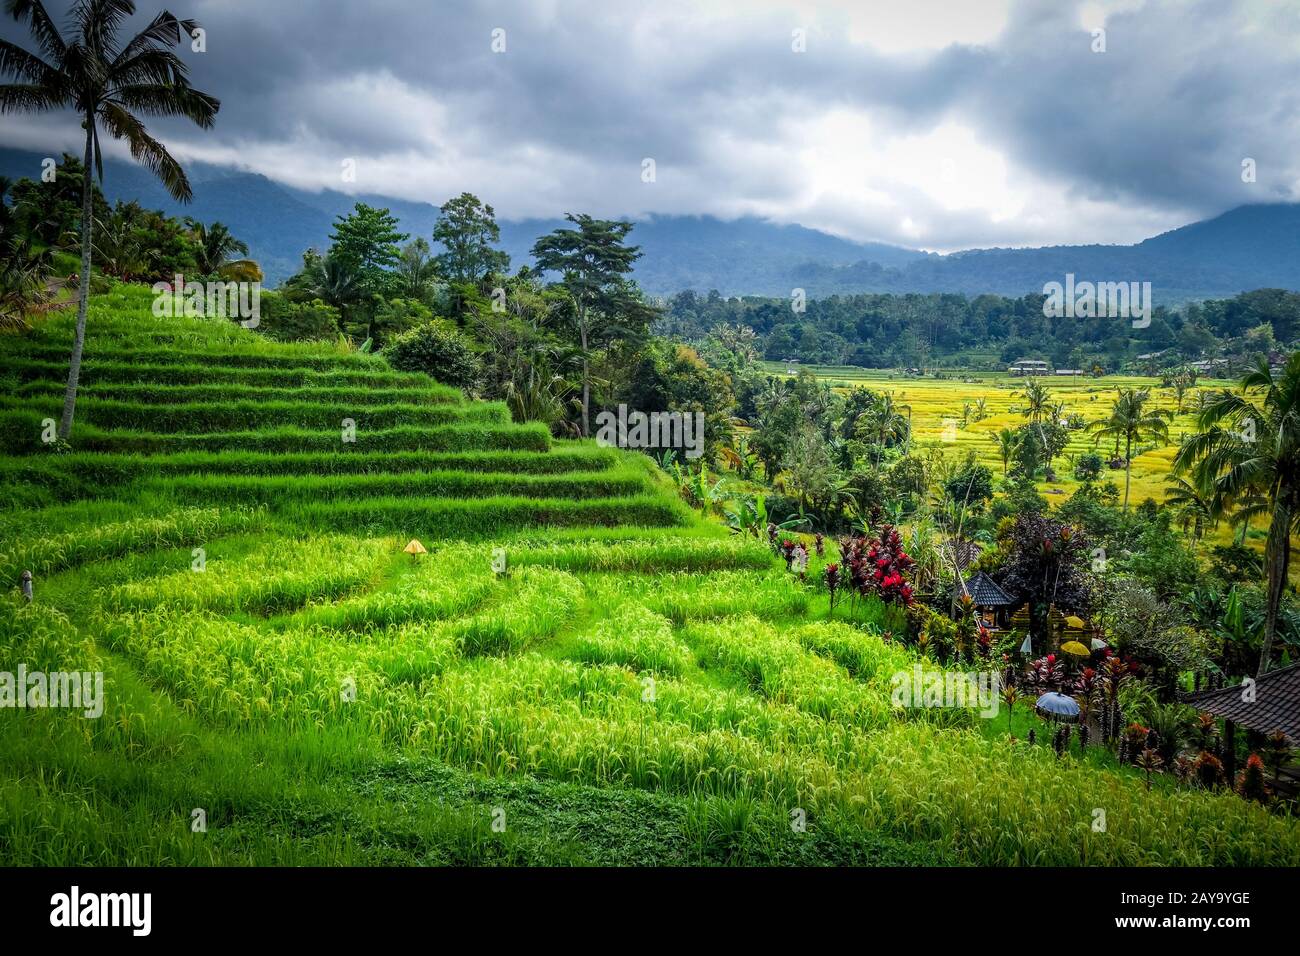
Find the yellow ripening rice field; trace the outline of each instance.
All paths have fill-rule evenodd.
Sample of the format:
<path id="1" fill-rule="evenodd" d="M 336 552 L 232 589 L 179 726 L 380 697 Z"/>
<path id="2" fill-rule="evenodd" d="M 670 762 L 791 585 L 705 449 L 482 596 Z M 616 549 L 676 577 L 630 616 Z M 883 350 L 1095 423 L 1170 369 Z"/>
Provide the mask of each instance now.
<path id="1" fill-rule="evenodd" d="M 948 379 L 906 377 L 898 373 L 849 367 L 814 366 L 809 368 L 838 392 L 845 393 L 857 386 L 890 393 L 911 417 L 914 438 L 919 448 L 938 447 L 949 457 L 962 458 L 971 450 L 999 476 L 1004 469 L 993 438 L 1003 428 L 1017 428 L 1025 423 L 1023 390 L 1026 379 L 999 373 L 955 373 Z M 1162 387 L 1160 380 L 1141 376 L 1042 377 L 1054 403 L 1060 403 L 1063 419 L 1077 414 L 1089 422 L 1106 417 L 1119 390 L 1129 388 L 1149 389 L 1153 405 L 1174 412 L 1168 445 L 1144 445 L 1136 449 L 1132 467 L 1130 500 L 1136 504 L 1149 497 L 1162 503 L 1174 456 L 1182 439 L 1195 431 L 1195 413 L 1199 392 L 1236 387 L 1232 381 L 1202 379 L 1184 394 L 1180 410 L 1174 388 Z M 1095 450 L 1107 461 L 1115 452 L 1114 440 L 1097 440 L 1095 434 L 1083 428 L 1074 432 L 1066 453 L 1056 460 L 1057 482 L 1041 482 L 1038 489 L 1051 501 L 1068 497 L 1080 483 L 1074 479 L 1071 458 Z M 1208 536 L 1213 543 L 1228 543 L 1233 531 L 1223 525 Z M 1123 491 L 1124 471 L 1103 469 L 1103 479 L 1112 479 Z M 769 362 L 771 369 L 785 375 L 789 366 Z M 982 413 L 977 406 L 981 399 L 984 403 Z"/>

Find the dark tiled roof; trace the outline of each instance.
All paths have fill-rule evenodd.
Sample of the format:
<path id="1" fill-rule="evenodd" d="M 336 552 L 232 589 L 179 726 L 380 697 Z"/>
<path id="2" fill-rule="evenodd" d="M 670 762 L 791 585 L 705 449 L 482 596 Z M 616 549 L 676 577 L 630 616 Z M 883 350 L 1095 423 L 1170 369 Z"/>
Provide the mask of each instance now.
<path id="1" fill-rule="evenodd" d="M 1300 663 L 1266 673 L 1255 680 L 1254 701 L 1243 700 L 1243 686 L 1239 685 L 1183 695 L 1183 700 L 1203 712 L 1230 720 L 1239 725 L 1266 734 L 1280 729 L 1294 742 L 1300 742 Z"/>
<path id="2" fill-rule="evenodd" d="M 984 572 L 977 572 L 966 579 L 966 589 L 977 606 L 1008 606 L 1014 604 L 1014 600 L 989 577 Z M 962 586 L 958 584 L 954 592 L 954 598 L 960 598 L 963 593 Z"/>
<path id="3" fill-rule="evenodd" d="M 958 539 L 949 539 L 946 543 L 960 572 L 964 573 L 969 565 L 978 559 L 983 550 L 981 545 L 976 542 Z"/>

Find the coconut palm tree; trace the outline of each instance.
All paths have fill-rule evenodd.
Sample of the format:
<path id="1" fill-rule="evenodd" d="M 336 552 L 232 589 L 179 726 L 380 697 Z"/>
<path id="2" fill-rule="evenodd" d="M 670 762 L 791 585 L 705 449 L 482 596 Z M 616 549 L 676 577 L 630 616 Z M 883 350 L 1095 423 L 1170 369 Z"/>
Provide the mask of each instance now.
<path id="1" fill-rule="evenodd" d="M 1165 502 L 1175 509 L 1183 524 L 1184 530 L 1191 526 L 1193 543 L 1201 539 L 1206 525 L 1216 523 L 1221 513 L 1221 503 L 1212 490 L 1206 491 L 1182 477 L 1170 475 L 1166 480 L 1170 486 L 1166 491 Z"/>
<path id="2" fill-rule="evenodd" d="M 1131 461 L 1134 446 L 1147 441 L 1168 441 L 1168 425 L 1173 413 L 1165 409 L 1148 407 L 1149 391 L 1130 389 L 1123 389 L 1113 404 L 1110 417 L 1092 423 L 1087 427 L 1097 433 L 1097 438 L 1112 437 L 1125 445 L 1125 470 L 1126 474 L 1123 510 L 1127 512 L 1131 480 Z"/>
<path id="3" fill-rule="evenodd" d="M 1241 382 L 1239 395 L 1225 390 L 1208 399 L 1196 422 L 1200 431 L 1184 443 L 1174 461 L 1175 472 L 1188 472 L 1196 483 L 1213 488 L 1228 506 L 1246 502 L 1253 495 L 1265 496 L 1270 520 L 1264 563 L 1266 578 L 1266 619 L 1257 675 L 1268 670 L 1283 590 L 1287 584 L 1292 534 L 1300 520 L 1300 352 L 1296 352 L 1276 376 L 1263 356 Z"/>
<path id="4" fill-rule="evenodd" d="M 247 258 L 249 251 L 247 244 L 235 237 L 223 223 L 215 222 L 210 226 L 192 218 L 188 218 L 184 221 L 197 245 L 195 254 L 196 264 L 201 274 L 236 281 L 260 281 L 262 277 L 260 269 L 255 261 Z M 250 275 L 255 278 L 244 279 Z"/>
<path id="5" fill-rule="evenodd" d="M 1244 545 L 1249 533 L 1250 525 L 1254 518 L 1262 516 L 1267 519 L 1270 513 L 1269 499 L 1265 495 L 1255 492 L 1251 492 L 1240 497 L 1234 503 L 1235 507 L 1229 519 L 1230 524 L 1237 526 L 1235 544 Z"/>
<path id="6" fill-rule="evenodd" d="M 1184 371 L 1181 371 L 1174 376 L 1171 383 L 1175 393 L 1176 403 L 1176 413 L 1181 414 L 1183 410 L 1185 398 L 1188 392 L 1192 387 L 1194 383 L 1193 379 Z"/>
<path id="7" fill-rule="evenodd" d="M 1031 377 L 1026 380 L 1023 392 L 1015 393 L 1026 399 L 1026 405 L 1022 412 L 1027 417 L 1036 425 L 1040 423 L 1044 417 L 1048 415 L 1051 408 L 1049 391 L 1036 379 Z"/>
<path id="8" fill-rule="evenodd" d="M 990 434 L 989 438 L 997 447 L 997 452 L 1002 461 L 1004 470 L 1004 478 L 1007 473 L 1010 461 L 1015 454 L 1018 442 L 1018 437 L 1015 431 L 1008 427 L 1004 427 L 999 432 Z"/>
<path id="9" fill-rule="evenodd" d="M 899 443 L 906 439 L 909 433 L 908 422 L 901 409 L 906 407 L 895 403 L 892 393 L 886 392 L 859 417 L 858 432 L 870 438 L 876 446 L 875 465 L 879 467 L 883 447 Z"/>
<path id="10" fill-rule="evenodd" d="M 553 343 L 536 342 L 516 357 L 502 386 L 503 397 L 510 409 L 516 422 L 542 421 L 555 432 L 563 432 L 574 411 L 574 398 L 577 386 L 563 373 L 566 368 L 570 369 L 577 363 L 574 350 Z"/>
<path id="11" fill-rule="evenodd" d="M 147 234 L 146 220 L 147 214 L 137 201 L 119 202 L 107 217 L 94 219 L 94 242 L 93 257 L 103 273 L 127 282 L 147 271 L 148 265 L 144 239 Z"/>
<path id="12" fill-rule="evenodd" d="M 77 321 L 59 437 L 67 438 L 72 428 L 83 349 L 90 282 L 93 222 L 92 163 L 102 182 L 103 170 L 99 131 L 127 142 L 133 157 L 155 174 L 175 199 L 188 203 L 193 193 L 182 168 L 162 144 L 149 134 L 137 114 L 185 117 L 204 129 L 212 127 L 220 101 L 191 87 L 185 63 L 170 49 L 181 43 L 182 32 L 191 36 L 198 24 L 162 11 L 140 32 L 123 44 L 118 34 L 126 21 L 136 13 L 134 0 L 77 0 L 68 13 L 69 35 L 62 35 L 41 0 L 5 0 L 4 11 L 17 22 L 26 24 L 39 52 L 35 54 L 9 41 L 0 40 L 0 75 L 16 78 L 19 82 L 0 85 L 0 114 L 72 109 L 81 117 L 85 138 L 81 225 L 81 264 Z"/>
<path id="13" fill-rule="evenodd" d="M 322 256 L 310 249 L 304 256 L 304 268 L 287 282 L 285 286 L 308 298 L 317 298 L 336 308 L 343 309 L 359 301 L 362 295 L 361 278 L 351 263 L 332 253 Z"/>

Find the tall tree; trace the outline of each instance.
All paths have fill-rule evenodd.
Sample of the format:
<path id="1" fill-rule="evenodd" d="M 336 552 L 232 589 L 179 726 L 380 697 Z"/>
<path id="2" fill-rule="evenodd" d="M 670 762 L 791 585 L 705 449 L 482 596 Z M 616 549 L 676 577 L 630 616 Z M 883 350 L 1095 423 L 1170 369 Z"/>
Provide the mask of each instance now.
<path id="1" fill-rule="evenodd" d="M 537 240 L 531 252 L 540 270 L 561 274 L 561 285 L 567 293 L 572 307 L 572 319 L 581 352 L 582 382 L 582 435 L 590 436 L 591 365 L 594 350 L 620 335 L 643 331 L 657 312 L 643 301 L 628 276 L 641 253 L 638 247 L 625 245 L 625 240 L 634 225 L 626 221 L 597 220 L 586 214 L 568 214 L 566 219 L 576 225 L 576 229 L 561 228 Z"/>
<path id="2" fill-rule="evenodd" d="M 1123 510 L 1127 511 L 1131 480 L 1131 460 L 1134 446 L 1150 440 L 1168 441 L 1168 425 L 1173 416 L 1169 410 L 1148 407 L 1150 395 L 1147 390 L 1123 389 L 1113 404 L 1110 417 L 1090 424 L 1089 428 L 1097 433 L 1098 438 L 1111 436 L 1125 445 L 1125 468 L 1126 474 Z"/>
<path id="3" fill-rule="evenodd" d="M 433 239 L 441 244 L 445 251 L 435 258 L 439 273 L 453 281 L 477 284 L 492 273 L 505 274 L 509 268 L 509 255 L 493 246 L 500 242 L 500 233 L 492 206 L 483 204 L 474 194 L 466 192 L 443 205 L 433 231 Z"/>
<path id="4" fill-rule="evenodd" d="M 206 130 L 213 125 L 220 101 L 191 87 L 185 63 L 170 49 L 180 45 L 182 34 L 192 35 L 198 24 L 163 11 L 124 45 L 118 33 L 135 11 L 134 0 L 78 0 L 69 11 L 69 36 L 60 32 L 41 0 L 5 0 L 5 13 L 27 26 L 40 53 L 33 53 L 9 41 L 0 40 L 0 74 L 18 79 L 18 83 L 0 85 L 0 113 L 35 112 L 72 108 L 81 118 L 85 136 L 81 220 L 81 265 L 77 319 L 63 411 L 57 434 L 67 439 L 73 423 L 84 341 L 90 282 L 93 222 L 92 164 L 102 182 L 103 170 L 99 136 L 100 126 L 113 138 L 126 140 L 133 157 L 154 173 L 177 201 L 189 202 L 193 193 L 184 171 L 163 145 L 149 134 L 137 114 L 185 117 Z"/>
<path id="5" fill-rule="evenodd" d="M 386 208 L 377 208 L 358 202 L 350 214 L 338 217 L 331 238 L 333 244 L 327 256 L 345 270 L 353 273 L 358 294 L 365 302 L 372 296 L 386 291 L 392 279 L 392 271 L 399 263 L 401 255 L 400 243 L 407 239 L 409 235 L 398 231 L 398 219 Z"/>
<path id="6" fill-rule="evenodd" d="M 429 244 L 424 238 L 417 238 L 403 246 L 396 271 L 398 276 L 397 291 L 401 297 L 431 305 L 434 297 L 436 270 Z"/>
<path id="7" fill-rule="evenodd" d="M 1294 353 L 1276 377 L 1265 358 L 1261 357 L 1256 368 L 1242 379 L 1240 395 L 1225 391 L 1212 395 L 1198 416 L 1199 432 L 1184 443 L 1174 460 L 1175 471 L 1190 472 L 1195 483 L 1212 488 L 1229 505 L 1246 502 L 1258 495 L 1266 499 L 1270 521 L 1264 563 L 1267 582 L 1265 626 L 1257 675 L 1268 670 L 1281 601 L 1288 577 L 1292 533 L 1300 519 L 1300 352 Z"/>

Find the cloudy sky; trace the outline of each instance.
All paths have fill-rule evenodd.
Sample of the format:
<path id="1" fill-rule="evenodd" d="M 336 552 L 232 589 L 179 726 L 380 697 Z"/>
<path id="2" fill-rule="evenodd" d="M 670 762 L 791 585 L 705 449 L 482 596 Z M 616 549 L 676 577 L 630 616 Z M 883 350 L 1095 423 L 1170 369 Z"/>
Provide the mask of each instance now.
<path id="1" fill-rule="evenodd" d="M 206 52 L 185 51 L 196 85 L 223 100 L 217 126 L 210 134 L 156 120 L 154 127 L 179 156 L 239 166 L 300 187 L 377 193 L 436 203 L 467 189 L 493 204 L 501 218 L 550 217 L 573 211 L 635 217 L 653 213 L 751 215 L 823 229 L 840 235 L 944 251 L 968 247 L 1133 241 L 1239 204 L 1300 199 L 1300 2 L 1263 0 L 531 0 L 524 2 L 398 0 L 179 0 L 172 12 L 198 18 L 206 29 Z M 52 151 L 77 146 L 78 128 L 68 117 L 0 117 L 0 144 Z M 1254 160 L 1256 182 L 1242 182 L 1245 159 Z M 26 41 L 13 23 L 4 23 L 0 35 Z M 355 181 L 343 179 L 344 161 L 354 160 Z M 155 13 L 159 0 L 141 0 L 141 13 Z M 67 0 L 45 0 L 51 11 L 67 9 Z"/>

